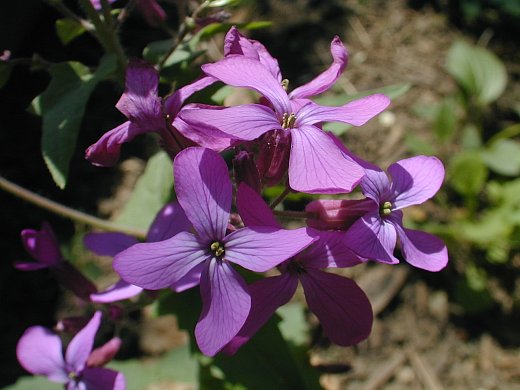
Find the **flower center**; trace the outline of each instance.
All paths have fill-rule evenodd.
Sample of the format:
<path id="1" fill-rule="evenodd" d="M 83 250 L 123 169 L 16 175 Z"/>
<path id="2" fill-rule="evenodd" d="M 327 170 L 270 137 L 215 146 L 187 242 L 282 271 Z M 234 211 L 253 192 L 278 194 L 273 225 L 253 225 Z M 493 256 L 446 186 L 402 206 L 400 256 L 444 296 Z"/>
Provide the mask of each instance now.
<path id="1" fill-rule="evenodd" d="M 282 115 L 281 125 L 283 129 L 288 129 L 293 128 L 294 124 L 296 120 L 296 117 L 294 113 L 289 114 L 285 113 Z"/>
<path id="2" fill-rule="evenodd" d="M 212 253 L 213 253 L 215 257 L 219 258 L 223 256 L 225 252 L 225 249 L 223 244 L 217 241 L 215 241 L 210 245 L 210 249 Z"/>
<path id="3" fill-rule="evenodd" d="M 77 372 L 73 371 L 70 371 L 67 375 L 69 379 L 76 381 L 78 380 L 80 376 Z"/>
<path id="4" fill-rule="evenodd" d="M 391 202 L 387 201 L 380 206 L 380 215 L 383 217 L 388 216 L 391 214 L 393 205 L 392 204 Z"/>
<path id="5" fill-rule="evenodd" d="M 283 79 L 281 83 L 282 88 L 286 91 L 288 90 L 289 82 L 289 80 L 287 79 Z"/>

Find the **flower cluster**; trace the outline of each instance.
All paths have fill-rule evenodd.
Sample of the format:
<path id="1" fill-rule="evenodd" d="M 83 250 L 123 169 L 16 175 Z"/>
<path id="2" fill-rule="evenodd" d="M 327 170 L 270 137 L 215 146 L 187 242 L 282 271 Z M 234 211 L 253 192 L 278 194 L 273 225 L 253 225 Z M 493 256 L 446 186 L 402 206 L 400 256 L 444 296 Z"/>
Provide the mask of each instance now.
<path id="1" fill-rule="evenodd" d="M 390 102 L 386 95 L 376 94 L 351 101 L 339 107 L 322 106 L 310 99 L 329 89 L 344 71 L 348 60 L 346 48 L 337 36 L 331 42 L 332 65 L 313 80 L 289 92 L 289 80 L 283 79 L 277 62 L 260 42 L 248 39 L 233 28 L 226 34 L 223 59 L 202 66 L 203 77 L 162 100 L 158 93 L 159 76 L 154 67 L 139 60 L 129 62 L 125 91 L 116 106 L 129 120 L 104 135 L 86 151 L 86 158 L 94 164 L 108 166 L 117 162 L 122 144 L 141 134 L 151 132 L 159 134 L 162 146 L 172 156 L 176 202 L 165 205 L 152 225 L 145 243 L 120 233 L 94 233 L 86 237 L 85 245 L 98 254 L 114 256 L 114 269 L 122 279 L 104 293 L 91 292 L 88 299 L 104 303 L 129 298 L 145 290 L 171 289 L 178 292 L 199 285 L 203 307 L 194 332 L 201 351 L 210 357 L 220 352 L 233 354 L 261 328 L 279 307 L 288 303 L 301 282 L 309 308 L 319 318 L 325 334 L 335 343 L 346 346 L 360 342 L 370 334 L 373 317 L 370 301 L 354 281 L 325 270 L 350 267 L 369 260 L 392 264 L 399 262 L 394 253 L 398 237 L 404 259 L 413 266 L 436 272 L 447 264 L 447 250 L 441 240 L 427 233 L 404 228 L 402 208 L 425 202 L 438 191 L 445 175 L 443 166 L 436 157 L 418 156 L 399 161 L 388 168 L 389 174 L 352 154 L 338 138 L 321 129 L 324 122 L 342 122 L 359 127 L 386 108 Z M 261 195 L 264 188 L 278 184 L 285 185 L 286 190 L 311 194 L 347 194 L 359 187 L 365 199 L 318 199 L 308 204 L 305 211 L 307 226 L 287 230 L 277 220 L 273 211 L 275 204 L 267 205 Z M 186 100 L 197 91 L 218 82 L 255 91 L 260 95 L 257 103 L 223 107 L 194 103 L 183 106 Z M 43 266 L 54 267 L 62 260 L 56 248 L 38 250 L 33 244 L 25 244 Z M 276 269 L 277 274 L 247 285 L 237 267 L 259 273 Z M 233 154 L 234 181 L 230 176 L 227 163 L 219 153 L 225 150 Z M 83 359 L 76 372 L 88 377 Z M 34 370 L 25 365 L 30 371 L 51 376 L 46 372 Z M 40 233 L 50 236 L 47 228 Z"/>

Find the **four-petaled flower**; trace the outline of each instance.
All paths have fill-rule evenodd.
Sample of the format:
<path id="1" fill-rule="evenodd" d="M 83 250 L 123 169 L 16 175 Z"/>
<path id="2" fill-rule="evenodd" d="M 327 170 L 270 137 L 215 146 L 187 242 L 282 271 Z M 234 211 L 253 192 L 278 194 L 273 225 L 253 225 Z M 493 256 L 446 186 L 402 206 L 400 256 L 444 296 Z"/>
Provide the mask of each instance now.
<path id="1" fill-rule="evenodd" d="M 255 226 L 239 229 L 227 234 L 232 198 L 232 185 L 225 162 L 217 152 L 203 148 L 188 148 L 177 155 L 174 161 L 175 185 L 178 200 L 196 233 L 181 232 L 169 239 L 159 242 L 137 244 L 115 256 L 114 268 L 126 282 L 148 289 L 154 290 L 169 287 L 194 273 L 201 273 L 200 288 L 203 303 L 202 312 L 195 329 L 195 335 L 201 351 L 207 355 L 214 355 L 237 334 L 249 314 L 251 301 L 247 286 L 238 273 L 232 268 L 230 262 L 256 272 L 263 272 L 271 269 L 308 246 L 313 240 L 304 229 L 286 230 L 275 227 Z"/>

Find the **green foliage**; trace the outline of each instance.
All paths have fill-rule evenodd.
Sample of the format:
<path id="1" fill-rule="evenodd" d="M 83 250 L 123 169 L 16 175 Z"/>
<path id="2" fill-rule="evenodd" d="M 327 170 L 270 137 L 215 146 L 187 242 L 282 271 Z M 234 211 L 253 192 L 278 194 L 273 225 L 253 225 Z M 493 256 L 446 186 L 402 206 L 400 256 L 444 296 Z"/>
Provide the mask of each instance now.
<path id="1" fill-rule="evenodd" d="M 479 153 L 469 151 L 457 154 L 450 160 L 448 168 L 448 176 L 451 186 L 462 195 L 467 196 L 477 196 L 483 188 L 488 175 L 488 172 Z"/>
<path id="2" fill-rule="evenodd" d="M 165 152 L 161 151 L 154 155 L 148 162 L 145 170 L 143 174 L 138 180 L 130 198 L 124 207 L 122 212 L 115 221 L 121 224 L 133 228 L 144 229 L 148 229 L 158 211 L 169 201 L 173 187 L 172 166 L 172 162 L 169 156 Z"/>
<path id="3" fill-rule="evenodd" d="M 9 79 L 11 73 L 12 67 L 9 63 L 0 60 L 0 88 L 2 88 Z"/>
<path id="4" fill-rule="evenodd" d="M 62 43 L 66 45 L 77 37 L 81 35 L 86 31 L 84 27 L 77 21 L 73 19 L 69 18 L 64 18 L 56 20 L 56 32 Z"/>
<path id="5" fill-rule="evenodd" d="M 92 92 L 98 83 L 106 78 L 116 70 L 116 62 L 114 56 L 105 56 L 97 69 L 93 74 L 86 66 L 78 62 L 68 62 L 52 65 L 49 69 L 52 79 L 46 90 L 32 101 L 31 105 L 32 111 L 43 118 L 42 139 L 42 154 L 56 184 L 63 189 L 66 184 L 69 172 L 69 164 L 75 149 L 77 137 L 87 103 Z"/>
<path id="6" fill-rule="evenodd" d="M 507 83 L 507 75 L 504 64 L 491 52 L 481 47 L 473 46 L 461 41 L 454 43 L 450 50 L 447 59 L 446 68 L 450 74 L 455 78 L 467 95 L 474 97 L 479 104 L 484 105 L 494 102 L 503 92 Z"/>

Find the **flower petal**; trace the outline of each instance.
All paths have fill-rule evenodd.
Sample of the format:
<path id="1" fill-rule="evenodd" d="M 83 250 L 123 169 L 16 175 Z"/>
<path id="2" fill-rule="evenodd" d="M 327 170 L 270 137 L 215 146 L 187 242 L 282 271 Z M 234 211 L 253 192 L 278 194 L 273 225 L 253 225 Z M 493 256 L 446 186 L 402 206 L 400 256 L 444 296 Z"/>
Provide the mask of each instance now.
<path id="1" fill-rule="evenodd" d="M 139 241 L 134 237 L 123 233 L 115 232 L 95 232 L 86 234 L 83 241 L 86 248 L 98 255 L 103 256 L 111 256 L 111 257 L 137 243 Z"/>
<path id="2" fill-rule="evenodd" d="M 189 140 L 196 145 L 214 150 L 218 152 L 222 151 L 230 147 L 239 140 L 232 136 L 221 131 L 210 124 L 200 122 L 189 124 L 178 116 L 175 119 L 172 125 L 180 134 L 180 135 Z M 194 109 L 193 107 L 201 105 L 192 105 L 184 107 L 181 111 L 181 113 Z"/>
<path id="3" fill-rule="evenodd" d="M 164 109 L 165 113 L 170 115 L 171 117 L 175 117 L 178 113 L 180 111 L 181 107 L 188 98 L 195 93 L 211 85 L 217 81 L 214 77 L 204 76 L 198 80 L 181 88 L 176 91 L 171 95 L 165 99 L 164 105 Z"/>
<path id="4" fill-rule="evenodd" d="M 136 59 L 131 59 L 127 68 L 125 86 L 125 91 L 117 103 L 116 108 L 121 112 L 132 122 L 144 129 L 152 129 L 157 126 L 161 126 L 162 113 L 161 112 L 161 100 L 158 96 L 159 75 L 155 68 L 150 64 L 142 60 Z"/>
<path id="5" fill-rule="evenodd" d="M 182 232 L 167 240 L 150 243 L 139 243 L 120 253 L 114 259 L 114 268 L 124 281 L 147 289 L 156 290 L 169 287 L 187 274 L 195 267 L 209 257 L 208 250 L 192 233 Z"/>
<path id="6" fill-rule="evenodd" d="M 292 142 L 289 166 L 289 183 L 291 188 L 297 191 L 309 193 L 321 193 L 325 194 L 350 192 L 360 181 L 364 174 L 364 170 L 357 164 L 345 158 L 340 150 L 331 139 L 315 126 L 307 125 L 291 130 Z"/>
<path id="7" fill-rule="evenodd" d="M 367 259 L 373 259 L 385 263 L 396 264 L 400 262 L 392 255 L 396 244 L 397 237 L 394 225 L 381 219 L 378 211 L 368 213 L 353 224 L 345 235 L 345 245 L 350 248 L 359 255 Z"/>
<path id="8" fill-rule="evenodd" d="M 126 390 L 126 383 L 124 375 L 120 372 L 105 368 L 94 367 L 90 368 L 90 367 L 84 370 L 82 374 L 81 382 L 86 386 L 83 390 Z"/>
<path id="9" fill-rule="evenodd" d="M 200 280 L 202 272 L 205 267 L 205 262 L 200 263 L 192 269 L 184 276 L 180 279 L 172 284 L 170 287 L 173 291 L 178 292 L 182 292 L 200 284 Z"/>
<path id="10" fill-rule="evenodd" d="M 278 80 L 271 74 L 270 69 L 266 67 L 259 61 L 242 56 L 232 56 L 223 59 L 215 63 L 202 65 L 202 70 L 207 74 L 214 77 L 231 86 L 249 88 L 257 91 L 270 101 L 276 112 L 280 115 L 291 112 L 289 99 L 279 80 Z"/>
<path id="11" fill-rule="evenodd" d="M 295 89 L 289 94 L 290 98 L 306 98 L 320 94 L 324 92 L 330 88 L 342 74 L 348 62 L 348 54 L 346 49 L 339 37 L 335 36 L 332 41 L 330 46 L 330 50 L 333 58 L 333 62 L 329 68 L 309 82 Z"/>
<path id="12" fill-rule="evenodd" d="M 209 149 L 192 147 L 183 151 L 176 156 L 174 162 L 175 184 L 178 200 L 188 218 L 192 223 L 196 231 L 204 240 L 218 240 L 224 237 L 228 223 L 232 197 L 232 185 L 224 159 L 217 153 Z"/>
<path id="13" fill-rule="evenodd" d="M 435 195 L 439 189 L 444 179 L 444 168 L 442 162 L 434 156 L 416 156 L 408 159 L 401 160 L 391 165 L 388 169 L 388 171 L 392 177 L 392 185 L 397 196 L 395 200 L 394 207 L 398 209 L 412 205 L 421 204 Z"/>
<path id="14" fill-rule="evenodd" d="M 282 227 L 277 221 L 268 205 L 264 201 L 260 195 L 245 183 L 241 183 L 238 189 L 236 198 L 237 208 L 240 216 L 245 226 L 267 226 L 281 229 Z"/>
<path id="15" fill-rule="evenodd" d="M 376 169 L 365 169 L 365 176 L 361 182 L 361 187 L 363 192 L 365 196 L 372 199 L 376 202 L 378 206 L 383 202 L 387 200 L 393 200 L 394 196 L 392 191 L 390 182 L 386 173 L 378 168 Z"/>
<path id="16" fill-rule="evenodd" d="M 62 344 L 59 336 L 55 334 L 45 327 L 37 326 L 33 326 L 26 330 L 18 342 L 16 352 L 18 360 L 25 369 L 33 374 L 47 376 L 49 380 L 56 382 L 63 383 L 67 382 L 68 378 L 62 353 Z"/>
<path id="17" fill-rule="evenodd" d="M 313 232 L 311 235 L 318 237 L 318 240 L 316 241 L 303 252 L 297 256 L 299 262 L 301 262 L 305 269 L 317 269 L 346 267 L 350 267 L 361 263 L 360 258 L 349 248 L 345 245 L 344 240 L 345 232 L 341 231 L 318 231 L 310 228 L 307 230 Z"/>
<path id="18" fill-rule="evenodd" d="M 425 232 L 397 227 L 398 236 L 401 242 L 401 247 L 405 260 L 410 264 L 418 268 L 433 272 L 439 271 L 445 267 L 448 261 L 448 254 L 447 249 L 442 240 L 435 236 Z"/>
<path id="19" fill-rule="evenodd" d="M 305 124 L 316 124 L 326 122 L 342 122 L 356 126 L 361 126 L 385 109 L 390 104 L 390 100 L 385 95 L 379 94 L 374 94 L 350 102 L 340 107 L 333 107 L 321 106 L 311 102 L 305 105 L 296 115 L 296 127 Z"/>
<path id="20" fill-rule="evenodd" d="M 207 128 L 211 129 L 214 128 L 228 135 L 241 140 L 253 140 L 259 137 L 266 132 L 275 129 L 282 128 L 274 112 L 269 108 L 265 106 L 257 104 L 247 104 L 243 105 L 235 106 L 220 109 L 197 108 L 193 109 L 183 109 L 179 115 L 180 118 L 194 128 L 202 129 Z"/>
<path id="21" fill-rule="evenodd" d="M 79 331 L 70 342 L 67 348 L 65 357 L 68 366 L 71 366 L 75 372 L 79 373 L 83 370 L 90 354 L 93 348 L 95 336 L 100 325 L 102 313 L 100 311 L 96 311 L 94 315 L 84 328 Z"/>
<path id="22" fill-rule="evenodd" d="M 191 227 L 191 223 L 186 216 L 184 211 L 178 202 L 171 202 L 166 205 L 159 211 L 151 225 L 147 235 L 147 242 L 154 242 L 166 240 L 183 231 L 188 231 Z"/>
<path id="23" fill-rule="evenodd" d="M 128 283 L 123 280 L 120 280 L 108 288 L 104 291 L 90 295 L 91 301 L 101 303 L 109 303 L 123 300 L 131 298 L 139 294 L 143 291 L 143 288 L 133 285 Z"/>
<path id="24" fill-rule="evenodd" d="M 225 253 L 224 258 L 245 268 L 257 272 L 264 272 L 276 266 L 282 262 L 293 256 L 308 246 L 314 241 L 314 238 L 309 236 L 305 228 L 290 230 L 278 229 L 270 227 L 264 227 L 257 226 L 240 229 L 230 234 L 224 239 Z"/>
<path id="25" fill-rule="evenodd" d="M 251 297 L 251 309 L 248 317 L 245 323 L 238 333 L 226 346 L 222 352 L 231 355 L 235 354 L 240 347 L 249 341 L 258 330 L 268 321 L 278 308 L 288 303 L 293 296 L 298 285 L 298 278 L 294 277 L 287 273 L 281 275 L 262 279 L 250 285 L 249 290 Z"/>
<path id="26" fill-rule="evenodd" d="M 195 336 L 200 349 L 205 355 L 213 356 L 233 338 L 242 327 L 250 311 L 251 301 L 247 286 L 239 274 L 227 263 L 214 259 L 209 262 L 202 275 L 200 287 L 203 305 L 201 314 L 195 329 Z"/>
<path id="27" fill-rule="evenodd" d="M 88 147 L 85 153 L 85 158 L 94 165 L 99 166 L 112 166 L 119 160 L 122 144 L 130 141 L 138 135 L 148 132 L 148 130 L 144 129 L 133 123 L 127 121 L 106 133 L 95 143 Z"/>
<path id="28" fill-rule="evenodd" d="M 306 300 L 311 311 L 318 317 L 325 333 L 333 343 L 344 346 L 353 345 L 367 338 L 371 331 L 373 316 L 371 305 L 367 297 L 354 281 L 338 275 L 316 270 L 311 272 L 301 273 L 300 280 L 304 289 Z"/>
<path id="29" fill-rule="evenodd" d="M 59 245 L 52 228 L 48 223 L 44 222 L 42 225 L 41 230 L 26 229 L 22 230 L 21 234 L 22 242 L 26 250 L 35 260 L 48 266 L 54 266 L 58 264 L 62 261 L 62 256 Z"/>
<path id="30" fill-rule="evenodd" d="M 48 265 L 43 263 L 29 262 L 14 262 L 13 266 L 17 269 L 21 271 L 33 271 L 42 269 L 47 268 L 50 266 Z"/>

